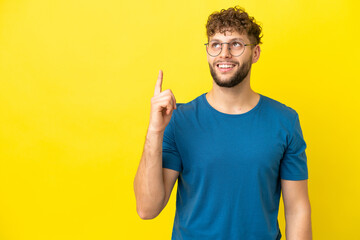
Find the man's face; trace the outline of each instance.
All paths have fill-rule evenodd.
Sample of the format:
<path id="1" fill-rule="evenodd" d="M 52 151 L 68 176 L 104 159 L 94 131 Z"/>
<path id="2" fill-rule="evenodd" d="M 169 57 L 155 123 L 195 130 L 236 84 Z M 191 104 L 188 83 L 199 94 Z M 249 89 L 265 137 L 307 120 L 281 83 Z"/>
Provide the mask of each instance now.
<path id="1" fill-rule="evenodd" d="M 252 51 L 250 46 L 246 46 L 244 51 L 241 56 L 235 57 L 230 54 L 229 48 L 229 44 L 223 44 L 221 53 L 218 56 L 214 57 L 207 55 L 209 65 L 211 74 L 216 84 L 221 87 L 225 87 L 230 88 L 235 86 L 242 82 L 247 76 L 251 68 L 252 62 Z M 220 42 L 229 42 L 233 40 L 240 39 L 246 44 L 251 43 L 247 35 L 241 34 L 235 31 L 231 32 L 227 31 L 225 35 L 221 33 L 217 33 L 213 36 L 209 38 L 209 42 L 216 40 Z"/>

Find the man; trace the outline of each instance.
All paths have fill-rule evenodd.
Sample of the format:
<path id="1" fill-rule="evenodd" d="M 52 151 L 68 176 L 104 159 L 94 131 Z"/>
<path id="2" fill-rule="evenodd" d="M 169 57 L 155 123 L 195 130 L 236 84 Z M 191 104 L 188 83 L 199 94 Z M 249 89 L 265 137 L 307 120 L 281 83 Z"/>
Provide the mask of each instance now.
<path id="1" fill-rule="evenodd" d="M 310 209 L 307 185 L 308 174 L 307 159 L 305 152 L 306 144 L 303 138 L 298 115 L 295 110 L 277 101 L 253 91 L 250 86 L 251 65 L 257 62 L 260 56 L 261 28 L 243 9 L 236 7 L 216 12 L 209 16 L 206 27 L 209 41 L 206 45 L 208 62 L 213 80 L 213 88 L 187 104 L 177 104 L 174 96 L 170 90 L 161 91 L 163 75 L 160 71 L 151 103 L 151 115 L 143 153 L 134 182 L 138 213 L 142 219 L 151 219 L 156 217 L 167 204 L 174 184 L 178 180 L 176 211 L 172 239 L 219 240 L 239 239 L 278 240 L 282 236 L 277 222 L 280 194 L 282 190 L 285 210 L 287 240 L 312 239 Z"/>

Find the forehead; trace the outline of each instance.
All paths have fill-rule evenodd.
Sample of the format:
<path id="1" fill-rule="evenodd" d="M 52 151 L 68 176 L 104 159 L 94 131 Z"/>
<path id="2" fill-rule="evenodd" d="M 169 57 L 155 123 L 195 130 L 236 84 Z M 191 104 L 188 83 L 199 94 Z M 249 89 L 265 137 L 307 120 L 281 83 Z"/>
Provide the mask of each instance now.
<path id="1" fill-rule="evenodd" d="M 247 42 L 249 41 L 247 34 L 240 34 L 239 32 L 235 31 L 226 31 L 223 33 L 218 32 L 213 35 L 214 36 L 209 37 L 209 41 L 229 41 L 233 39 L 239 39 L 244 41 Z"/>

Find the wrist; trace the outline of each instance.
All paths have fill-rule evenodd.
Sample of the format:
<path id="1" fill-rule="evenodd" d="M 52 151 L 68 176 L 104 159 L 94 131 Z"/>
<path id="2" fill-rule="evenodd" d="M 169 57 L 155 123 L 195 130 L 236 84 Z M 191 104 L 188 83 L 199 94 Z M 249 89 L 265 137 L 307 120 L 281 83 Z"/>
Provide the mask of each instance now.
<path id="1" fill-rule="evenodd" d="M 164 131 L 166 130 L 162 129 L 156 129 L 152 128 L 149 126 L 147 131 L 147 135 L 154 136 L 162 136 L 164 135 Z"/>

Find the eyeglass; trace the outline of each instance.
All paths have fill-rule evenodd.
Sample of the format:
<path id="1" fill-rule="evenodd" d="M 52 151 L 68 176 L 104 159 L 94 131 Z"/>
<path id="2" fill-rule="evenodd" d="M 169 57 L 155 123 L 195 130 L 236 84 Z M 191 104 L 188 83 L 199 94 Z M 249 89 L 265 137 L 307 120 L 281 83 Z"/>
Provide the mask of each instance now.
<path id="1" fill-rule="evenodd" d="M 229 51 L 232 56 L 237 57 L 243 54 L 244 51 L 246 46 L 257 45 L 255 44 L 246 44 L 240 40 L 235 40 L 228 42 L 224 42 L 222 43 L 218 41 L 211 41 L 205 44 L 207 52 L 210 56 L 215 57 L 219 55 L 221 53 L 223 44 L 228 44 L 229 46 Z"/>

